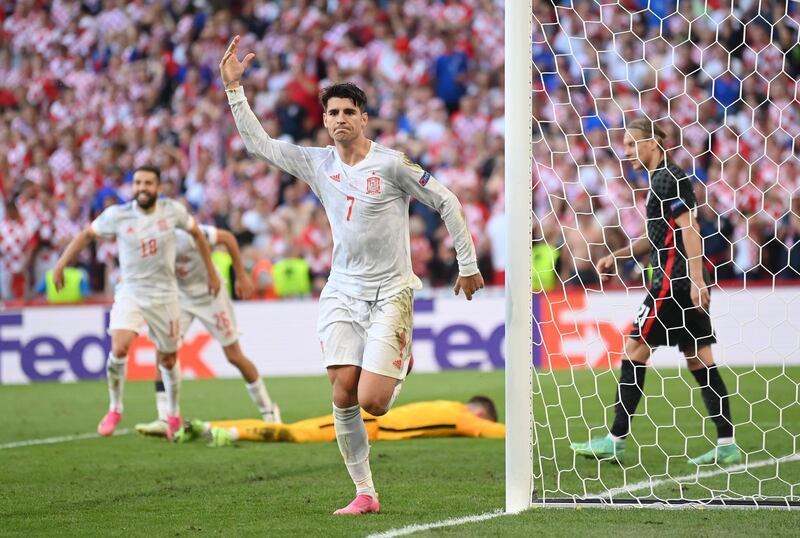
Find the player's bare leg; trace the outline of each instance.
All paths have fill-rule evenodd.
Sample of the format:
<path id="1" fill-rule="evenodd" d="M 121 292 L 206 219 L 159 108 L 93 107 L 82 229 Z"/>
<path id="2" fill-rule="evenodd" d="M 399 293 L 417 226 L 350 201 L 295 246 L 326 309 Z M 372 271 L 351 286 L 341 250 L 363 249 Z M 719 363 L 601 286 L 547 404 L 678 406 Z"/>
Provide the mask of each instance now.
<path id="1" fill-rule="evenodd" d="M 356 497 L 349 505 L 333 512 L 338 515 L 356 515 L 379 511 L 379 505 L 369 465 L 369 449 L 368 434 L 360 411 L 359 398 L 359 380 L 362 374 L 361 368 L 356 366 L 335 366 L 327 368 L 332 387 L 334 425 L 337 441 L 349 473 L 356 487 Z"/>
<path id="2" fill-rule="evenodd" d="M 703 400 L 707 410 L 716 427 L 717 433 L 717 444 L 715 448 L 695 458 L 690 459 L 688 463 L 698 465 L 715 463 L 732 464 L 741 462 L 741 451 L 735 443 L 734 432 L 729 403 L 729 393 L 715 363 L 710 345 L 705 345 L 693 350 L 684 350 L 688 367 L 701 389 Z"/>
<path id="3" fill-rule="evenodd" d="M 180 429 L 181 423 L 179 402 L 180 392 L 180 368 L 178 364 L 177 356 L 177 352 L 163 352 L 157 350 L 156 354 L 163 382 L 166 395 L 167 415 L 167 426 L 166 435 L 168 440 L 172 441 L 176 432 Z"/>
<path id="4" fill-rule="evenodd" d="M 591 439 L 587 442 L 572 443 L 571 447 L 576 454 L 589 457 L 622 461 L 624 454 L 624 441 L 630 431 L 631 417 L 635 412 L 643 394 L 646 365 L 652 351 L 649 345 L 639 340 L 632 338 L 628 338 L 624 350 L 624 356 L 622 360 L 615 412 L 615 419 L 610 432 L 607 436 Z"/>
<path id="5" fill-rule="evenodd" d="M 237 368 L 246 382 L 246 388 L 251 398 L 258 408 L 264 421 L 272 423 L 278 423 L 282 422 L 279 408 L 271 399 L 263 380 L 259 374 L 257 369 L 253 362 L 244 355 L 238 341 L 222 348 L 227 360 Z"/>
<path id="6" fill-rule="evenodd" d="M 402 382 L 395 378 L 363 370 L 358 384 L 358 402 L 363 409 L 372 415 L 377 416 L 381 416 L 388 412 L 399 393 L 399 389 L 402 385 Z"/>
<path id="7" fill-rule="evenodd" d="M 110 436 L 115 430 L 121 418 L 123 410 L 123 397 L 127 363 L 127 355 L 131 345 L 138 334 L 134 331 L 120 329 L 111 331 L 111 351 L 107 360 L 106 369 L 110 403 L 109 410 L 98 425 L 97 432 L 103 436 Z"/>

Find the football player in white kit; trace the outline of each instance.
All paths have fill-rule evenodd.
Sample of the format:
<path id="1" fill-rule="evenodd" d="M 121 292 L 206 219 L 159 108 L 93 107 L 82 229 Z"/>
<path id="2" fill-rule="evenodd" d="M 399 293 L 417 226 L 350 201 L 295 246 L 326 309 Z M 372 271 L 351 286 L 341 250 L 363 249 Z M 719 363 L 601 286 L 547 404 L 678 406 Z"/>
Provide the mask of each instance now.
<path id="1" fill-rule="evenodd" d="M 200 320 L 211 335 L 221 345 L 227 360 L 238 369 L 246 382 L 246 388 L 265 422 L 281 422 L 279 407 L 272 401 L 255 364 L 246 357 L 241 349 L 233 305 L 225 285 L 216 296 L 209 294 L 206 269 L 192 236 L 182 230 L 176 230 L 176 273 L 179 291 L 181 338 L 185 335 L 194 319 Z M 232 233 L 212 226 L 200 225 L 200 229 L 210 246 L 223 245 L 230 254 L 235 275 L 235 293 L 242 299 L 251 298 L 254 289 L 252 282 L 244 266 L 237 240 Z M 152 422 L 135 425 L 136 431 L 145 435 L 164 436 L 166 431 L 167 410 L 165 388 L 159 375 L 156 384 L 156 399 L 159 418 Z M 221 280 L 222 276 L 215 267 Z"/>
<path id="2" fill-rule="evenodd" d="M 454 241 L 460 272 L 454 290 L 457 295 L 462 289 L 468 301 L 484 283 L 477 266 L 475 250 L 460 204 L 455 196 L 428 173 L 401 154 L 367 139 L 363 132 L 367 122 L 365 93 L 353 84 L 336 84 L 322 91 L 323 121 L 336 145 L 323 148 L 302 147 L 270 138 L 249 106 L 239 79 L 255 55 L 249 52 L 241 62 L 238 57 L 239 36 L 235 37 L 220 63 L 220 71 L 237 128 L 249 153 L 308 183 L 324 205 L 332 230 L 334 243 L 331 275 L 320 297 L 318 329 L 324 360 L 332 387 L 334 423 L 338 445 L 356 489 L 356 499 L 335 514 L 360 514 L 380 511 L 369 465 L 369 444 L 360 408 L 379 417 L 389 410 L 408 371 L 411 360 L 412 306 L 413 291 L 421 288 L 421 281 L 412 273 L 409 243 L 409 200 L 411 196 L 438 211 Z"/>
<path id="3" fill-rule="evenodd" d="M 128 203 L 109 207 L 69 243 L 55 267 L 54 278 L 57 289 L 63 288 L 63 270 L 89 242 L 99 237 L 116 238 L 119 248 L 121 281 L 116 290 L 110 317 L 111 350 L 106 367 L 110 401 L 109 410 L 98 425 L 98 434 L 105 436 L 111 435 L 120 421 L 123 408 L 123 393 L 128 351 L 143 323 L 147 324 L 150 336 L 156 346 L 156 353 L 167 395 L 167 436 L 170 441 L 181 426 L 179 406 L 180 373 L 176 357 L 180 341 L 180 311 L 175 271 L 176 229 L 186 230 L 192 235 L 207 271 L 207 288 L 213 296 L 219 292 L 220 280 L 211 260 L 209 245 L 193 218 L 179 202 L 172 200 L 158 198 L 160 187 L 160 172 L 157 168 L 146 166 L 136 169 L 133 178 L 134 200 Z"/>

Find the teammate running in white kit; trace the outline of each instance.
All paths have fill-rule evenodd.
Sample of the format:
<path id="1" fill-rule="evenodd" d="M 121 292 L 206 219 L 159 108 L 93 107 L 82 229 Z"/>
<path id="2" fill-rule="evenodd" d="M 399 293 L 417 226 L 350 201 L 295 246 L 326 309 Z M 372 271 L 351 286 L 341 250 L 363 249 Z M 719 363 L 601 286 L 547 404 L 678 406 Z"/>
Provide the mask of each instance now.
<path id="1" fill-rule="evenodd" d="M 412 273 L 409 243 L 409 200 L 411 196 L 438 211 L 454 241 L 459 265 L 459 276 L 454 288 L 457 295 L 461 289 L 469 301 L 484 284 L 477 266 L 474 246 L 458 199 L 428 173 L 401 154 L 365 138 L 363 131 L 367 123 L 365 92 L 352 84 L 335 84 L 321 92 L 324 123 L 336 145 L 324 148 L 302 147 L 270 138 L 249 106 L 240 83 L 241 76 L 255 55 L 250 53 L 240 62 L 237 55 L 239 39 L 236 35 L 219 66 L 236 125 L 249 153 L 308 183 L 324 205 L 332 230 L 334 243 L 332 271 L 320 298 L 318 332 L 333 393 L 334 425 L 339 446 L 356 489 L 356 498 L 336 514 L 361 514 L 380 510 L 369 466 L 369 444 L 360 408 L 377 417 L 386 413 L 392 405 L 410 365 L 413 290 L 422 288 L 420 280 Z"/>
<path id="2" fill-rule="evenodd" d="M 128 351 L 143 323 L 147 324 L 150 336 L 156 345 L 157 357 L 167 396 L 167 436 L 170 440 L 181 425 L 179 405 L 180 371 L 177 363 L 176 354 L 180 341 L 180 311 L 175 270 L 176 242 L 176 229 L 186 230 L 193 236 L 207 272 L 207 288 L 213 296 L 219 292 L 220 280 L 211 260 L 208 243 L 193 218 L 180 203 L 169 199 L 158 199 L 160 187 L 160 172 L 157 168 L 146 166 L 136 169 L 133 178 L 134 200 L 128 203 L 109 207 L 93 222 L 72 240 L 57 263 L 54 273 L 54 279 L 57 289 L 63 288 L 63 270 L 89 242 L 99 237 L 116 238 L 119 248 L 121 281 L 116 290 L 110 317 L 111 350 L 106 367 L 110 399 L 109 410 L 98 425 L 98 434 L 105 436 L 111 435 L 120 421 L 123 408 L 123 393 Z"/>

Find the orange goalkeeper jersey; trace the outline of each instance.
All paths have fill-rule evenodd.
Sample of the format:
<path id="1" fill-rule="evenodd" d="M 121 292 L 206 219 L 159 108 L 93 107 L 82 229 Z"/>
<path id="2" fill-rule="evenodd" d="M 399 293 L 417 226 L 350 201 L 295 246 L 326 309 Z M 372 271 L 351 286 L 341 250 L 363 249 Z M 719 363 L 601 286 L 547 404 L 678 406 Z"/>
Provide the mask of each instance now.
<path id="1" fill-rule="evenodd" d="M 403 405 L 391 410 L 385 416 L 375 417 L 361 410 L 370 440 L 396 440 L 431 437 L 452 437 L 503 438 L 505 434 L 505 425 L 479 418 L 468 411 L 464 403 L 453 401 L 430 401 Z M 211 425 L 235 429 L 239 439 L 256 441 L 315 442 L 327 442 L 336 440 L 332 414 L 288 424 L 272 424 L 257 420 L 213 421 Z"/>

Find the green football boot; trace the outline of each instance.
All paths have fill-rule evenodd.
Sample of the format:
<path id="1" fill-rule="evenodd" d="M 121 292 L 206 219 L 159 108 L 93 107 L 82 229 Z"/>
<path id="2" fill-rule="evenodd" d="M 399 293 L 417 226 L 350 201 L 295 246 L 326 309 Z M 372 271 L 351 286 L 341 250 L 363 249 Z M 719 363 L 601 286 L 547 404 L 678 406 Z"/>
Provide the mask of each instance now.
<path id="1" fill-rule="evenodd" d="M 579 442 L 571 443 L 570 447 L 576 454 L 590 458 L 595 458 L 599 460 L 615 460 L 622 463 L 624 455 L 624 439 L 615 441 L 609 436 L 603 436 L 605 437 L 595 438 L 587 442 Z"/>
<path id="2" fill-rule="evenodd" d="M 183 426 L 175 433 L 175 443 L 186 443 L 194 440 L 203 435 L 206 430 L 206 423 L 199 419 L 193 419 L 193 420 L 185 422 Z"/>
<path id="3" fill-rule="evenodd" d="M 711 450 L 695 458 L 689 459 L 688 462 L 691 465 L 703 465 L 716 463 L 722 465 L 728 465 L 741 463 L 742 459 L 742 453 L 738 446 L 734 443 L 718 445 Z"/>

